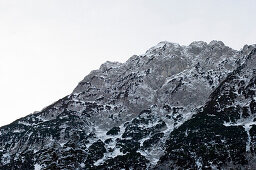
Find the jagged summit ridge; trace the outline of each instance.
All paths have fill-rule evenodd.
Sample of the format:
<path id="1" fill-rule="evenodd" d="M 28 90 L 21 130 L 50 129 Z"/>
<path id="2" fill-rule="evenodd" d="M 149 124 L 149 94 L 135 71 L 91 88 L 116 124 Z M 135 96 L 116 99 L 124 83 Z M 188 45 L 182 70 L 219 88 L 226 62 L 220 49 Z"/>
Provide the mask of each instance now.
<path id="1" fill-rule="evenodd" d="M 195 115 L 203 110 L 205 105 L 212 99 L 210 97 L 229 76 L 232 72 L 248 61 L 248 55 L 254 50 L 254 46 L 246 46 L 240 51 L 233 50 L 220 41 L 213 41 L 209 43 L 200 41 L 191 43 L 188 47 L 173 43 L 162 42 L 151 48 L 142 55 L 134 55 L 124 63 L 112 62 L 106 62 L 97 70 L 93 71 L 80 82 L 71 94 L 51 105 L 39 112 L 18 120 L 7 126 L 0 128 L 0 167 L 15 168 L 32 168 L 36 166 L 42 169 L 75 169 L 104 169 L 108 168 L 117 169 L 123 168 L 144 169 L 153 168 L 162 156 L 170 158 L 166 153 L 165 148 L 171 153 L 168 139 L 175 129 L 180 129 L 186 121 L 194 119 Z M 253 70 L 253 63 L 248 69 Z M 165 161 L 161 158 L 161 165 Z"/>
<path id="2" fill-rule="evenodd" d="M 118 63 L 112 63 L 111 65 L 108 63 L 102 65 L 100 70 L 96 70 L 91 74 L 85 77 L 76 88 L 73 92 L 78 93 L 88 89 L 88 85 L 92 76 L 94 79 L 94 86 L 101 91 L 106 91 L 115 89 L 114 84 L 110 84 L 107 82 L 116 82 L 121 81 L 123 75 L 133 74 L 137 76 L 141 79 L 141 82 L 137 82 L 137 84 L 132 84 L 129 88 L 129 92 L 134 91 L 130 96 L 138 91 L 143 90 L 146 86 L 146 90 L 149 92 L 147 96 L 148 108 L 155 100 L 152 94 L 156 94 L 161 89 L 163 85 L 168 85 L 167 81 L 172 78 L 180 74 L 188 73 L 190 74 L 194 71 L 200 71 L 205 74 L 205 71 L 211 71 L 211 74 L 220 74 L 218 78 L 221 79 L 223 74 L 224 75 L 236 66 L 235 62 L 238 57 L 238 52 L 226 46 L 221 42 L 217 41 L 211 41 L 208 46 L 203 42 L 194 42 L 187 46 L 181 46 L 177 44 L 166 42 L 161 42 L 157 45 L 146 52 L 145 55 L 131 57 L 127 62 L 122 64 Z M 215 77 L 212 81 L 213 85 L 219 84 Z M 130 103 L 136 99 L 129 99 Z M 138 95 L 133 97 L 139 100 Z M 188 79 L 188 76 L 182 75 L 185 77 L 181 77 Z M 210 75 L 204 75 L 211 79 Z M 142 106 L 146 106 L 144 102 Z M 105 67 L 106 64 L 110 67 Z M 95 100 L 97 96 L 92 99 Z M 224 64 L 225 61 L 228 64 Z"/>

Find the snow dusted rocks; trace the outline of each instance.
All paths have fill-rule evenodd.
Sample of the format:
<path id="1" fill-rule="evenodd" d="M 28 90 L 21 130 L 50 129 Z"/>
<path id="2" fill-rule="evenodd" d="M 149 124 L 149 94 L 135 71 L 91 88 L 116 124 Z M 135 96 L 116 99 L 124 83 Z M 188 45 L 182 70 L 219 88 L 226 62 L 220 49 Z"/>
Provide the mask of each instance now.
<path id="1" fill-rule="evenodd" d="M 94 70 L 81 81 L 71 94 L 38 112 L 17 120 L 9 125 L 0 128 L 0 167 L 10 169 L 147 169 L 166 169 L 175 168 L 210 169 L 227 167 L 252 166 L 255 141 L 256 122 L 254 123 L 256 106 L 255 98 L 255 77 L 256 71 L 255 46 L 246 46 L 240 51 L 233 50 L 219 41 L 213 41 L 208 44 L 204 42 L 194 42 L 187 46 L 166 42 L 162 42 L 151 48 L 143 55 L 134 55 L 126 63 L 110 62 L 104 63 L 98 70 Z"/>
<path id="2" fill-rule="evenodd" d="M 206 104 L 203 109 L 186 122 L 172 132 L 166 144 L 165 154 L 160 160 L 155 168 L 158 169 L 167 169 L 171 167 L 177 169 L 233 169 L 255 169 L 256 167 L 255 161 L 256 127 L 256 103 L 255 99 L 256 83 L 256 48 L 253 48 L 249 51 L 241 51 L 247 55 L 244 56 L 245 60 L 232 72 L 220 84 L 212 93 L 209 100 Z"/>

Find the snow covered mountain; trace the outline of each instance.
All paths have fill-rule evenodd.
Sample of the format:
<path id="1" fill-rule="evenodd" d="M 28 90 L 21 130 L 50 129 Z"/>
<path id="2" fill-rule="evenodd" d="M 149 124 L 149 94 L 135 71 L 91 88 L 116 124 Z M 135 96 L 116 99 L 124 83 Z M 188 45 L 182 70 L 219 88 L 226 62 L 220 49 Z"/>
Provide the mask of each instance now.
<path id="1" fill-rule="evenodd" d="M 254 123 L 256 108 L 255 94 L 256 86 L 256 45 L 245 46 L 239 52 L 226 46 L 220 41 L 213 41 L 208 44 L 204 42 L 194 42 L 187 46 L 182 46 L 178 44 L 167 42 L 162 42 L 151 48 L 144 55 L 132 56 L 126 63 L 108 62 L 104 63 L 98 70 L 94 70 L 81 81 L 71 94 L 61 99 L 39 112 L 31 114 L 8 125 L 0 128 L 0 168 L 5 169 L 126 169 L 204 169 L 254 167 L 254 146 L 256 142 L 256 120 Z"/>

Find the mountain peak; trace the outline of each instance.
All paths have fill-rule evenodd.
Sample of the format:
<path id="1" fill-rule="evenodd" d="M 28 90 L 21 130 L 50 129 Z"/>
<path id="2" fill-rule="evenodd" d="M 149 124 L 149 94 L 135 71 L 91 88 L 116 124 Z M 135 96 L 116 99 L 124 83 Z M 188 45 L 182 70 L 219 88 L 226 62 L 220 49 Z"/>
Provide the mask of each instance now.
<path id="1" fill-rule="evenodd" d="M 207 42 L 201 41 L 194 41 L 188 46 L 192 46 L 201 47 L 201 48 L 207 46 Z"/>
<path id="2" fill-rule="evenodd" d="M 118 67 L 123 64 L 119 62 L 115 62 L 107 61 L 100 66 L 100 70 L 106 71 L 106 70 Z"/>
<path id="3" fill-rule="evenodd" d="M 173 51 L 178 50 L 180 50 L 182 48 L 178 43 L 174 43 L 166 41 L 161 41 L 163 42 L 159 42 L 156 46 L 151 47 L 150 49 L 146 51 L 146 56 L 148 53 L 148 55 L 156 53 L 162 50 L 168 49 L 169 50 L 175 50 Z"/>
<path id="4" fill-rule="evenodd" d="M 124 63 L 106 61 L 99 69 L 93 71 L 82 80 L 71 94 L 61 99 L 39 112 L 34 113 L 18 120 L 9 125 L 0 128 L 0 169 L 33 169 L 37 167 L 44 169 L 102 169 L 187 169 L 214 168 L 224 169 L 226 165 L 234 162 L 240 166 L 250 164 L 251 158 L 249 152 L 255 154 L 256 110 L 256 104 L 254 100 L 256 94 L 255 59 L 255 53 L 248 54 L 226 47 L 222 41 L 212 41 L 208 44 L 202 41 L 196 41 L 187 46 L 182 46 L 178 44 L 164 41 L 151 48 L 143 55 L 134 55 Z M 254 46 L 244 46 L 244 51 L 252 50 Z"/>
<path id="5" fill-rule="evenodd" d="M 225 44 L 221 41 L 213 40 L 207 45 L 212 46 L 219 46 L 217 47 L 225 46 Z"/>

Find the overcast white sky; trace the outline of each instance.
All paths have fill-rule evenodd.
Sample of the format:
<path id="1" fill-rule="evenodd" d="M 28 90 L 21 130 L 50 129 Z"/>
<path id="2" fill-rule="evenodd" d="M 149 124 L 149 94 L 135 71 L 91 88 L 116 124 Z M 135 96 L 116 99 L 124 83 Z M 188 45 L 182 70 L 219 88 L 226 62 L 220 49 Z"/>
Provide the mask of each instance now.
<path id="1" fill-rule="evenodd" d="M 0 0 L 0 122 L 0 126 L 10 123 L 15 120 L 36 111 L 71 93 L 75 87 L 91 70 L 96 69 L 107 60 L 124 62 L 134 54 L 142 54 L 149 48 L 164 40 L 187 45 L 196 40 L 202 40 L 208 42 L 214 39 L 221 40 L 227 45 L 239 50 L 245 44 L 256 44 L 256 0 L 250 0 L 89 0 Z"/>

